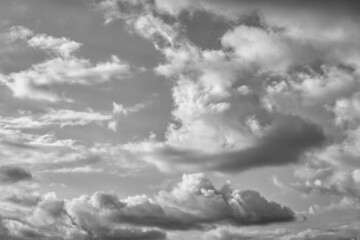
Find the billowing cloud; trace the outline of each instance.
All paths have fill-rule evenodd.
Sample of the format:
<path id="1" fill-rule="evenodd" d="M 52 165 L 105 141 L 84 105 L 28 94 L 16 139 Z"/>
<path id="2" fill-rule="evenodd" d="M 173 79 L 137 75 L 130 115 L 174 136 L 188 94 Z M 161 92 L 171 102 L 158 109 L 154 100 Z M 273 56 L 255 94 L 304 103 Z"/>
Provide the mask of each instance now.
<path id="1" fill-rule="evenodd" d="M 203 173 L 183 175 L 182 180 L 171 191 L 163 190 L 154 196 L 140 195 L 120 199 L 118 195 L 114 193 L 97 192 L 90 196 L 85 195 L 71 200 L 61 200 L 53 193 L 38 195 L 29 195 L 16 199 L 14 197 L 3 200 L 19 206 L 25 206 L 25 209 L 18 208 L 18 212 L 13 212 L 11 218 L 5 215 L 1 220 L 2 233 L 14 238 L 25 239 L 30 236 L 46 239 L 82 239 L 86 240 L 105 239 L 166 239 L 166 234 L 163 230 L 182 230 L 212 228 L 218 225 L 226 225 L 230 224 L 236 226 L 258 225 L 281 222 L 287 222 L 295 220 L 295 214 L 291 209 L 267 200 L 257 192 L 252 190 L 241 191 L 232 189 L 228 182 L 218 191 L 212 183 Z"/>
<path id="2" fill-rule="evenodd" d="M 325 136 L 321 129 L 317 126 L 295 117 L 286 117 L 281 120 L 261 138 L 257 141 L 252 146 L 241 149 L 226 150 L 216 153 L 209 153 L 198 150 L 186 149 L 178 149 L 170 145 L 158 144 L 151 141 L 145 142 L 138 144 L 129 144 L 128 149 L 137 155 L 141 156 L 147 161 L 154 163 L 161 169 L 165 171 L 173 171 L 177 168 L 181 170 L 193 170 L 206 169 L 223 172 L 237 172 L 246 170 L 252 168 L 266 166 L 277 166 L 298 163 L 305 152 L 323 145 L 326 140 Z"/>
<path id="3" fill-rule="evenodd" d="M 160 190 L 159 194 L 152 198 L 145 195 L 131 197 L 121 200 L 115 195 L 103 193 L 97 193 L 90 197 L 83 197 L 76 200 L 71 204 L 71 212 L 80 216 L 85 207 L 94 211 L 93 217 L 97 216 L 101 218 L 103 222 L 109 221 L 119 223 L 160 228 L 174 230 L 202 229 L 218 224 L 247 225 L 262 224 L 291 221 L 296 218 L 291 209 L 265 199 L 258 192 L 248 190 L 244 191 L 232 190 L 228 183 L 220 190 L 216 190 L 212 183 L 202 174 L 191 174 L 184 175 L 182 181 L 170 192 Z"/>

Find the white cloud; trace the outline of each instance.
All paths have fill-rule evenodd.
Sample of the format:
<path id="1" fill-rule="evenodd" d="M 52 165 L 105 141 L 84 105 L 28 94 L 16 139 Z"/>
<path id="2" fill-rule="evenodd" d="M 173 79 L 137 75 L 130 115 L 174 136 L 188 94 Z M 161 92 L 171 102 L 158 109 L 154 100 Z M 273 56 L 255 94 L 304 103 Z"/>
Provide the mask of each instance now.
<path id="1" fill-rule="evenodd" d="M 38 64 L 33 65 L 30 69 L 1 76 L 3 77 L 2 81 L 12 90 L 15 97 L 41 100 L 56 101 L 60 99 L 57 93 L 51 89 L 59 85 L 72 85 L 76 84 L 81 85 L 92 85 L 126 77 L 129 73 L 129 66 L 123 63 L 114 55 L 111 60 L 106 62 L 101 62 L 94 65 L 88 60 L 74 57 L 70 57 L 65 59 L 61 58 L 54 58 Z"/>
<path id="2" fill-rule="evenodd" d="M 51 126 L 57 126 L 61 127 L 72 126 L 82 126 L 94 123 L 102 124 L 112 120 L 114 116 L 112 113 L 101 113 L 90 111 L 85 112 L 69 110 L 70 109 L 49 109 L 47 113 L 41 114 L 36 114 L 24 115 L 17 117 L 4 117 L 0 118 L 0 125 L 5 129 L 15 130 L 20 129 L 34 129 L 43 128 Z"/>
<path id="3" fill-rule="evenodd" d="M 70 213 L 76 216 L 81 215 L 85 209 L 92 212 L 93 221 L 107 222 L 143 226 L 182 230 L 202 228 L 208 225 L 226 223 L 243 225 L 254 224 L 261 224 L 280 221 L 290 221 L 294 219 L 294 214 L 289 208 L 283 207 L 276 203 L 267 201 L 258 193 L 254 191 L 242 191 L 232 190 L 229 185 L 225 185 L 221 190 L 216 190 L 211 182 L 202 174 L 193 174 L 191 175 L 184 175 L 182 181 L 170 191 L 161 191 L 153 198 L 144 195 L 131 197 L 121 200 L 115 194 L 96 193 L 90 197 L 84 196 L 69 203 Z M 257 204 L 261 204 L 261 211 Z M 85 218 L 82 223 L 86 224 Z"/>
<path id="4" fill-rule="evenodd" d="M 88 166 L 82 166 L 84 167 L 66 168 L 62 168 L 50 170 L 45 170 L 40 172 L 43 173 L 81 173 L 85 174 L 90 173 L 96 173 L 103 172 L 103 170 L 102 169 L 98 169 Z"/>
<path id="5" fill-rule="evenodd" d="M 155 39 L 158 41 L 155 45 L 161 44 L 161 42 L 159 38 L 164 41 L 164 43 L 168 44 L 173 45 L 175 40 L 178 36 L 179 35 L 177 27 L 166 24 L 159 18 L 155 17 L 151 14 L 141 16 L 137 18 L 135 22 L 133 23 L 135 31 L 144 37 L 150 39 Z"/>
<path id="6" fill-rule="evenodd" d="M 122 115 L 126 116 L 130 113 L 135 113 L 146 107 L 146 105 L 141 103 L 135 105 L 130 107 L 125 107 L 121 104 L 120 104 L 113 102 L 113 111 L 114 115 Z"/>
<path id="7" fill-rule="evenodd" d="M 31 38 L 27 39 L 29 30 L 23 27 L 15 27 L 11 29 L 9 37 L 23 40 L 31 47 L 46 50 L 55 53 L 53 57 L 40 63 L 34 64 L 29 69 L 17 72 L 13 72 L 6 75 L 0 75 L 1 82 L 12 90 L 15 97 L 28 99 L 53 101 L 66 100 L 66 98 L 60 96 L 55 90 L 57 85 L 94 85 L 129 76 L 130 72 L 130 66 L 122 61 L 115 55 L 111 56 L 111 60 L 94 64 L 89 60 L 83 58 L 79 58 L 74 55 L 75 51 L 79 49 L 82 44 L 78 43 L 67 38 L 57 38 L 43 34 L 32 34 Z"/>
<path id="8" fill-rule="evenodd" d="M 71 56 L 74 52 L 80 48 L 82 44 L 79 43 L 71 40 L 67 38 L 57 38 L 43 34 L 38 34 L 28 40 L 28 43 L 30 47 L 38 48 L 40 49 L 53 51 L 56 54 L 61 56 L 62 57 L 66 58 Z"/>
<path id="9" fill-rule="evenodd" d="M 27 28 L 22 26 L 14 26 L 10 28 L 9 28 L 6 33 L 6 38 L 11 42 L 19 40 L 26 40 L 30 38 L 30 37 L 34 35 L 34 32 Z"/>
<path id="10" fill-rule="evenodd" d="M 11 198 L 1 199 L 0 207 L 4 201 L 12 201 L 12 209 L 17 209 L 10 215 L 2 211 L 0 235 L 8 238 L 15 237 L 19 239 L 26 239 L 32 237 L 47 239 L 72 240 L 109 239 L 165 239 L 166 235 L 165 230 L 171 229 L 180 230 L 211 228 L 217 225 L 235 225 L 262 224 L 281 221 L 292 221 L 295 217 L 294 213 L 288 208 L 267 200 L 257 192 L 248 190 L 244 191 L 232 190 L 229 183 L 219 190 L 215 189 L 211 181 L 201 173 L 197 174 L 184 175 L 181 181 L 170 191 L 161 191 L 153 197 L 142 195 L 131 196 L 121 199 L 114 193 L 96 192 L 90 196 L 84 195 L 77 198 L 66 200 L 59 198 L 52 192 L 39 195 L 33 190 L 28 189 L 20 194 L 27 198 L 17 199 Z M 20 209 L 21 205 L 26 207 Z"/>

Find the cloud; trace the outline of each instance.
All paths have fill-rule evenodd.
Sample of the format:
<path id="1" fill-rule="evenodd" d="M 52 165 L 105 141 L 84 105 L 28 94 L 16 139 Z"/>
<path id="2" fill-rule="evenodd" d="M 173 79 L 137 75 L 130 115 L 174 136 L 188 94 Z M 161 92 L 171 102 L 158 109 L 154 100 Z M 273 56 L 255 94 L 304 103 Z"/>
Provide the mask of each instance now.
<path id="1" fill-rule="evenodd" d="M 87 59 L 75 57 L 74 52 L 80 48 L 81 44 L 66 38 L 57 38 L 43 34 L 33 34 L 32 38 L 26 39 L 28 35 L 22 32 L 30 32 L 23 27 L 14 27 L 9 30 L 8 35 L 12 38 L 18 38 L 25 41 L 30 47 L 49 51 L 55 55 L 42 62 L 32 65 L 29 69 L 17 72 L 13 72 L 6 75 L 0 75 L 0 81 L 12 91 L 15 97 L 28 99 L 53 101 L 63 100 L 67 99 L 59 96 L 55 89 L 57 85 L 94 85 L 110 81 L 114 79 L 125 78 L 130 74 L 130 66 L 120 60 L 117 56 L 113 55 L 109 61 L 101 62 L 94 64 Z"/>
<path id="2" fill-rule="evenodd" d="M 39 133 L 29 132 L 29 128 L 25 128 L 34 123 L 28 122 L 24 123 L 23 127 L 19 121 L 14 125 L 8 124 L 0 127 L 8 130 L 0 132 L 0 155 L 3 160 L 2 165 L 8 165 L 25 166 L 35 172 L 43 174 L 50 174 L 53 172 L 58 172 L 64 174 L 73 174 L 91 172 L 104 172 L 108 174 L 114 174 L 122 176 L 136 175 L 150 165 L 132 157 L 128 151 L 124 151 L 122 145 L 115 143 L 94 142 L 89 145 L 84 144 L 83 142 L 75 138 L 71 139 L 60 139 L 56 131 L 47 132 L 46 126 L 53 127 L 59 126 L 60 122 L 56 121 L 55 125 L 48 125 L 44 122 L 40 124 L 38 129 L 46 129 L 45 133 Z M 112 115 L 114 113 L 108 112 Z"/>
<path id="3" fill-rule="evenodd" d="M 120 104 L 113 102 L 113 113 L 116 115 L 123 115 L 125 116 L 129 114 L 129 113 L 133 113 L 137 112 L 146 107 L 146 105 L 141 103 L 135 105 L 130 107 L 125 107 L 121 104 Z"/>
<path id="4" fill-rule="evenodd" d="M 78 216 L 70 216 L 67 206 L 68 202 L 59 198 L 53 193 L 47 193 L 42 195 L 30 212 L 18 207 L 16 215 L 11 217 L 3 216 L 0 221 L 1 225 L 0 236 L 9 239 L 23 240 L 32 238 L 54 240 L 78 240 L 115 239 L 142 239 L 151 240 L 166 239 L 166 234 L 160 230 L 129 226 L 110 226 L 98 222 L 98 226 L 93 222 L 87 222 L 87 224 L 92 224 L 88 230 L 86 223 L 81 223 L 82 219 L 92 220 L 89 217 L 92 212 L 84 212 Z"/>
<path id="5" fill-rule="evenodd" d="M 57 38 L 43 34 L 39 34 L 28 40 L 28 43 L 30 47 L 38 48 L 41 49 L 45 50 L 49 50 L 62 57 L 66 58 L 70 57 L 73 52 L 77 50 L 81 47 L 81 44 L 79 43 L 63 37 L 64 38 Z"/>
<path id="6" fill-rule="evenodd" d="M 335 228 L 333 228 L 326 230 L 309 229 L 301 232 L 297 234 L 292 235 L 281 238 L 281 239 L 286 240 L 299 240 L 303 239 L 316 240 L 328 240 L 349 239 L 355 239 L 359 237 L 360 231 L 359 233 L 357 224 L 353 224 L 351 225 L 346 225 Z"/>
<path id="7" fill-rule="evenodd" d="M 227 240 L 234 239 L 255 240 L 255 239 L 262 240 L 269 240 L 282 239 L 281 237 L 285 235 L 289 234 L 289 232 L 285 230 L 281 229 L 270 230 L 266 231 L 259 231 L 255 230 L 251 231 L 247 230 L 240 230 L 225 228 L 219 228 L 205 233 L 202 239 L 215 240 Z"/>
<path id="8" fill-rule="evenodd" d="M 82 126 L 93 124 L 97 124 L 100 126 L 104 126 L 116 132 L 117 125 L 121 118 L 127 117 L 129 114 L 138 112 L 147 107 L 147 104 L 139 103 L 133 106 L 127 107 L 121 104 L 118 104 L 114 102 L 112 111 L 102 112 L 94 112 L 91 108 L 87 108 L 87 111 L 76 111 L 68 109 L 58 109 L 50 108 L 46 109 L 46 112 L 39 113 L 25 112 L 13 117 L 0 117 L 0 125 L 3 129 L 7 129 L 9 131 L 22 131 L 32 129 L 45 129 L 51 127 L 61 127 L 59 128 Z M 31 147 L 9 139 L 7 139 L 2 142 L 14 147 Z M 46 134 L 37 140 L 32 142 L 34 144 L 42 140 L 44 141 L 50 137 L 50 134 Z M 76 141 L 67 140 L 68 144 L 69 145 L 73 145 Z M 66 140 L 62 140 L 64 144 Z"/>
<path id="9" fill-rule="evenodd" d="M 281 120 L 276 127 L 261 139 L 259 141 L 255 146 L 229 154 L 228 158 L 225 156 L 225 162 L 218 163 L 216 167 L 221 170 L 234 171 L 259 166 L 274 165 L 272 166 L 283 165 L 289 163 L 295 163 L 299 161 L 302 154 L 306 151 L 320 146 L 325 143 L 326 139 L 321 129 L 318 127 L 298 118 L 289 117 L 288 119 Z"/>
<path id="10" fill-rule="evenodd" d="M 83 44 L 76 42 L 64 37 L 58 38 L 44 34 L 36 34 L 31 30 L 23 26 L 13 26 L 8 28 L 5 34 L 6 38 L 10 43 L 21 40 L 25 42 L 29 47 L 48 51 L 60 57 L 66 58 L 71 56 L 75 51 L 79 49 Z"/>
<path id="11" fill-rule="evenodd" d="M 1 203 L 12 202 L 11 209 L 16 209 L 9 215 L 2 211 L 2 216 L 0 220 L 0 233 L 8 239 L 22 239 L 32 238 L 68 240 L 123 239 L 166 239 L 166 231 L 173 230 L 185 231 L 193 229 L 209 229 L 219 225 L 225 226 L 230 225 L 237 226 L 257 225 L 293 221 L 296 217 L 292 210 L 277 203 L 267 200 L 257 192 L 252 190 L 241 191 L 232 189 L 230 183 L 226 183 L 221 189 L 217 190 L 209 179 L 202 173 L 196 174 L 185 174 L 180 182 L 170 190 L 162 190 L 152 197 L 145 195 L 138 195 L 121 198 L 114 193 L 97 192 L 89 196 L 85 195 L 73 199 L 65 200 L 58 198 L 55 193 L 37 194 L 29 189 L 18 194 L 18 198 L 1 199 Z"/>
<path id="12" fill-rule="evenodd" d="M 22 26 L 12 26 L 6 31 L 5 35 L 8 41 L 12 42 L 14 41 L 21 40 L 25 40 L 30 38 L 30 37 L 34 35 L 34 32 L 27 28 Z"/>
<path id="13" fill-rule="evenodd" d="M 31 173 L 20 167 L 16 166 L 1 166 L 0 169 L 0 183 L 5 184 L 9 184 L 24 181 L 28 181 L 32 180 L 33 177 L 32 177 Z"/>
<path id="14" fill-rule="evenodd" d="M 143 195 L 131 197 L 121 200 L 120 201 L 116 195 L 103 193 L 96 193 L 90 197 L 83 197 L 72 202 L 70 212 L 74 215 L 81 215 L 84 209 L 92 209 L 93 213 L 92 217 L 101 217 L 101 221 L 105 222 L 109 221 L 113 223 L 129 224 L 139 226 L 155 227 L 164 229 L 177 230 L 202 229 L 210 227 L 217 224 L 230 224 L 239 226 L 246 225 L 253 225 L 291 221 L 295 219 L 295 214 L 288 208 L 267 200 L 261 196 L 258 192 L 248 190 L 244 191 L 232 190 L 229 184 L 225 185 L 221 190 L 216 190 L 212 183 L 202 174 L 190 174 L 184 175 L 182 181 L 170 191 L 161 191 L 153 198 Z"/>
<path id="15" fill-rule="evenodd" d="M 6 202 L 11 203 L 16 205 L 21 206 L 29 207 L 36 206 L 39 201 L 41 200 L 41 196 L 38 194 L 34 193 L 23 193 L 17 192 L 19 193 L 13 193 L 7 194 L 9 195 L 3 194 L 5 195 L 2 199 L 3 202 Z"/>
<path id="16" fill-rule="evenodd" d="M 22 98 L 26 98 L 42 100 L 55 101 L 60 98 L 51 90 L 52 86 L 67 84 L 74 85 L 90 85 L 97 84 L 109 81 L 113 79 L 122 78 L 126 76 L 129 72 L 129 66 L 123 63 L 114 55 L 110 61 L 98 63 L 94 66 L 89 60 L 73 57 L 65 59 L 59 58 L 54 58 L 38 64 L 33 65 L 30 69 L 3 76 L 3 80 L 8 87 L 12 90 L 15 97 Z"/>
<path id="17" fill-rule="evenodd" d="M 88 166 L 83 166 L 85 167 L 66 168 L 61 168 L 50 170 L 45 170 L 41 172 L 45 173 L 49 172 L 54 173 L 81 173 L 85 174 L 90 173 L 98 173 L 104 171 L 101 169 L 99 169 Z"/>
<path id="18" fill-rule="evenodd" d="M 135 105 L 130 107 L 126 107 L 121 104 L 119 104 L 115 102 L 113 102 L 113 110 L 114 120 L 110 121 L 108 124 L 108 128 L 114 131 L 115 132 L 117 131 L 117 127 L 119 119 L 120 118 L 124 116 L 126 117 L 128 114 L 133 113 L 139 112 L 141 110 L 146 107 L 147 104 L 139 103 Z"/>
<path id="19" fill-rule="evenodd" d="M 330 167 L 326 170 L 321 168 L 316 169 L 308 169 L 314 176 L 300 176 L 301 182 L 292 183 L 287 186 L 283 185 L 289 188 L 305 194 L 318 193 L 339 196 L 346 196 L 351 198 L 360 199 L 360 189 L 358 185 L 360 181 L 360 169 L 346 170 L 339 168 L 334 167 Z"/>
<path id="20" fill-rule="evenodd" d="M 159 48 L 165 45 L 171 45 L 175 44 L 175 40 L 179 37 L 179 27 L 175 25 L 170 25 L 165 23 L 162 19 L 155 16 L 151 14 L 149 14 L 142 16 L 138 17 L 134 23 L 132 23 L 135 30 L 138 34 L 148 39 L 156 40 L 155 47 Z"/>
<path id="21" fill-rule="evenodd" d="M 113 119 L 113 115 L 110 113 L 100 113 L 90 110 L 86 112 L 76 111 L 71 110 L 67 109 L 49 109 L 47 113 L 41 114 L 35 114 L 23 115 L 18 117 L 14 117 L 0 118 L 0 125 L 7 129 L 38 129 L 53 126 L 65 127 L 68 126 L 82 126 L 87 125 L 93 123 L 105 123 Z"/>
<path id="22" fill-rule="evenodd" d="M 109 21 L 120 19 L 133 31 L 152 41 L 159 52 L 163 54 L 164 60 L 154 69 L 156 73 L 173 81 L 172 95 L 174 104 L 172 112 L 173 120 L 168 126 L 163 143 L 152 139 L 141 142 L 125 144 L 122 149 L 131 152 L 133 159 L 142 159 L 164 171 L 197 171 L 208 170 L 224 172 L 237 172 L 257 167 L 278 166 L 296 163 L 304 163 L 317 159 L 331 164 L 335 175 L 328 185 L 320 179 L 327 189 L 338 188 L 331 185 L 344 175 L 351 176 L 348 166 L 358 166 L 357 158 L 358 126 L 358 110 L 359 40 L 360 34 L 358 20 L 354 10 L 359 4 L 349 1 L 347 5 L 332 0 L 325 5 L 320 1 L 301 3 L 297 1 L 275 1 L 271 4 L 265 1 L 202 0 L 198 1 L 155 1 L 131 2 L 124 1 L 99 1 L 108 7 L 102 9 Z M 186 37 L 186 28 L 181 19 L 205 11 L 216 20 L 220 17 L 232 23 L 220 39 L 221 45 L 215 50 L 202 50 Z M 313 185 L 317 179 L 303 177 L 304 191 L 310 191 L 308 185 Z M 256 24 L 245 19 L 251 15 L 257 15 Z M 347 195 L 349 191 L 342 187 L 336 192 Z M 350 180 L 344 180 L 344 185 L 353 186 Z M 317 165 L 319 171 L 324 170 Z"/>
<path id="23" fill-rule="evenodd" d="M 19 240 L 24 239 L 46 239 L 46 235 L 41 233 L 35 229 L 30 226 L 18 221 L 12 220 L 6 220 L 2 222 L 8 231 L 6 238 L 9 239 Z"/>
<path id="24" fill-rule="evenodd" d="M 317 13 L 320 15 L 324 15 L 331 16 L 331 14 L 335 15 L 351 14 L 350 16 L 356 16 L 356 10 L 359 5 L 357 2 L 350 0 L 344 2 L 345 4 L 340 3 L 336 0 L 330 1 L 326 4 L 322 1 L 301 2 L 297 1 L 285 1 L 279 0 L 273 1 L 270 5 L 269 1 L 261 0 L 252 1 L 244 0 L 239 1 L 235 0 L 227 0 L 223 1 L 213 0 L 203 0 L 194 2 L 190 0 L 185 0 L 180 3 L 175 0 L 165 1 L 167 0 L 156 0 L 155 4 L 158 9 L 163 12 L 174 15 L 178 15 L 183 11 L 187 11 L 191 12 L 198 11 L 208 11 L 213 14 L 222 16 L 231 19 L 236 19 L 241 17 L 241 15 L 251 14 L 255 11 L 260 11 L 261 14 L 274 15 L 280 12 L 290 11 L 285 16 L 290 16 L 290 13 L 303 12 L 308 11 L 311 13 Z M 306 22 L 306 19 L 302 20 Z"/>
<path id="25" fill-rule="evenodd" d="M 205 169 L 223 172 L 237 172 L 246 170 L 251 168 L 267 166 L 278 166 L 298 163 L 301 159 L 302 155 L 312 149 L 318 148 L 325 144 L 326 138 L 320 127 L 317 126 L 297 117 L 288 116 L 282 118 L 262 137 L 257 140 L 252 146 L 241 149 L 224 150 L 216 152 L 209 153 L 198 150 L 177 148 L 173 146 L 149 141 L 137 144 L 128 144 L 128 149 L 135 154 L 156 165 L 162 170 L 167 171 L 181 170 L 194 171 L 201 169 Z"/>
<path id="26" fill-rule="evenodd" d="M 152 7 L 149 0 L 141 1 L 136 0 L 134 1 L 124 0 L 118 1 L 120 0 L 100 0 L 98 1 L 93 1 L 92 4 L 95 10 L 101 11 L 104 15 L 105 20 L 105 24 L 108 24 L 115 20 L 120 19 L 131 22 L 132 20 L 137 18 L 139 14 L 150 12 L 152 9 Z"/>
<path id="27" fill-rule="evenodd" d="M 354 32 L 351 27 L 344 26 L 337 31 L 330 29 L 319 29 L 321 35 L 316 35 L 312 32 L 308 33 L 306 29 L 295 30 L 291 27 L 281 31 L 241 25 L 229 31 L 223 36 L 221 40 L 223 47 L 233 49 L 237 57 L 255 64 L 263 71 L 286 71 L 293 67 L 313 64 L 317 62 L 336 64 L 343 63 L 353 66 L 357 66 L 356 54 L 353 50 L 358 48 L 358 43 L 352 40 L 359 36 L 360 32 Z M 341 52 L 334 50 L 334 48 L 341 49 Z"/>
<path id="28" fill-rule="evenodd" d="M 270 231 L 246 231 L 234 229 L 225 228 L 221 228 L 211 231 L 207 232 L 202 239 L 219 240 L 241 239 L 252 240 L 301 240 L 305 239 L 314 240 L 323 240 L 356 239 L 359 235 L 358 224 L 350 224 L 348 225 L 339 226 L 326 229 L 307 229 L 296 233 L 282 229 L 277 229 Z"/>

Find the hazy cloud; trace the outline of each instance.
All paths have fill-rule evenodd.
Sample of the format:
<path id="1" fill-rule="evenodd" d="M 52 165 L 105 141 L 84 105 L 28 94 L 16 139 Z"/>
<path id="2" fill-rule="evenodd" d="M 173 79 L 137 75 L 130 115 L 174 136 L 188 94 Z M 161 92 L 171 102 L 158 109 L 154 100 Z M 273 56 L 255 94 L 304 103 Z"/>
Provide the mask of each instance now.
<path id="1" fill-rule="evenodd" d="M 314 240 L 335 240 L 356 239 L 360 234 L 357 224 L 351 224 L 327 229 L 309 229 L 305 230 L 295 233 L 282 229 L 278 229 L 271 231 L 245 231 L 233 229 L 220 228 L 206 233 L 203 239 L 218 240 L 230 240 L 234 239 L 259 240 L 301 240 L 305 239 Z"/>
<path id="2" fill-rule="evenodd" d="M 17 183 L 15 182 L 27 181 L 32 180 L 32 176 L 31 173 L 20 167 L 16 166 L 1 166 L 0 169 L 0 182 L 4 184 Z"/>

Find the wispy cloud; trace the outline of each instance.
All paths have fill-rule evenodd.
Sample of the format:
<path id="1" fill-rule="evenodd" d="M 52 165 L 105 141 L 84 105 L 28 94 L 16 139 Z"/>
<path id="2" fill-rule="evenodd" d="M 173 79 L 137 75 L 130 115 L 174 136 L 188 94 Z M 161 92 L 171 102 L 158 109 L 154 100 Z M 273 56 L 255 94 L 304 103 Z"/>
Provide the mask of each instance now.
<path id="1" fill-rule="evenodd" d="M 61 99 L 56 92 L 52 90 L 56 85 L 90 85 L 97 84 L 121 78 L 127 77 L 130 73 L 130 66 L 126 63 L 122 62 L 117 56 L 113 55 L 109 61 L 101 62 L 94 64 L 87 59 L 75 57 L 74 52 L 80 48 L 82 44 L 66 38 L 57 38 L 43 34 L 35 34 L 30 30 L 20 26 L 11 28 L 7 34 L 11 40 L 21 39 L 25 41 L 30 47 L 50 51 L 54 56 L 23 71 L 10 73 L 11 74 L 1 76 L 1 82 L 11 89 L 15 97 L 38 100 L 57 101 Z"/>

